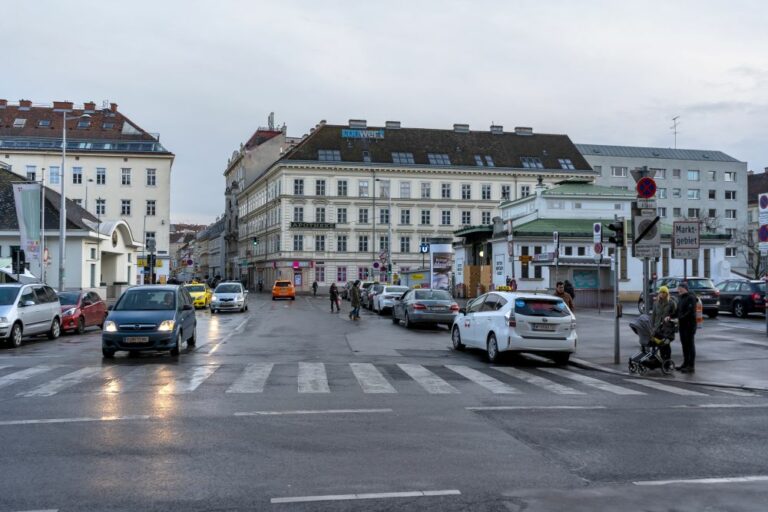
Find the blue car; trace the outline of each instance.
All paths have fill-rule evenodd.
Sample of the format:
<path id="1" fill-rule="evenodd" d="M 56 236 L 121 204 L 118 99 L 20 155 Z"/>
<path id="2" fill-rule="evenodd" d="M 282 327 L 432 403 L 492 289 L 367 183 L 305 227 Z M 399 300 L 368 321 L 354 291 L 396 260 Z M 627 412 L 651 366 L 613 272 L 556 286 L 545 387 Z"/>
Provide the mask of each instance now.
<path id="1" fill-rule="evenodd" d="M 103 327 L 102 336 L 102 353 L 105 358 L 113 358 L 116 351 L 140 352 L 145 351 L 169 351 L 172 356 L 178 356 L 185 340 L 190 348 L 196 344 L 196 320 L 192 297 L 183 287 L 175 285 L 160 286 L 156 285 L 132 287 L 125 291 L 110 310 Z"/>

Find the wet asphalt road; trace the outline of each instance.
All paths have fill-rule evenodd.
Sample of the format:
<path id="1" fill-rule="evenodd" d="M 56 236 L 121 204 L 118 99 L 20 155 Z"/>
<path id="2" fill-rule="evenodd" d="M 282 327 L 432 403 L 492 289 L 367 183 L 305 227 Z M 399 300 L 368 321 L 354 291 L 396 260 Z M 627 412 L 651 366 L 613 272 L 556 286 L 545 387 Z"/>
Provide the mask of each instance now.
<path id="1" fill-rule="evenodd" d="M 479 352 L 452 352 L 447 329 L 405 329 L 386 318 L 365 314 L 359 323 L 327 311 L 327 300 L 300 296 L 296 302 L 274 302 L 256 294 L 247 313 L 214 315 L 198 311 L 198 346 L 175 359 L 160 353 L 102 361 L 99 331 L 51 340 L 30 341 L 18 350 L 0 348 L 0 512 L 32 510 L 84 511 L 173 510 L 195 511 L 424 510 L 444 511 L 635 510 L 764 510 L 768 499 L 767 394 L 634 379 L 571 367 L 560 369 L 545 361 L 517 358 L 491 368 Z"/>

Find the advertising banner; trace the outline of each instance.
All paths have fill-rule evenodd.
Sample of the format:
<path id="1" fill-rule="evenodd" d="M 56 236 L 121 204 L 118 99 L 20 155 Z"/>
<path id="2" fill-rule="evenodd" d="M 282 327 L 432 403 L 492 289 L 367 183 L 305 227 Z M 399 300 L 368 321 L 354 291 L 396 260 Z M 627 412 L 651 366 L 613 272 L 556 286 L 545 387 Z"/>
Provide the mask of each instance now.
<path id="1" fill-rule="evenodd" d="M 431 285 L 432 289 L 450 290 L 451 286 L 451 272 L 453 265 L 453 249 L 451 244 L 436 244 L 430 245 Z"/>
<path id="2" fill-rule="evenodd" d="M 36 183 L 18 183 L 13 185 L 14 197 L 19 228 L 20 236 L 20 244 L 21 248 L 25 253 L 26 260 L 32 263 L 32 268 L 40 267 L 41 258 L 40 249 L 41 197 L 41 192 L 40 185 Z"/>

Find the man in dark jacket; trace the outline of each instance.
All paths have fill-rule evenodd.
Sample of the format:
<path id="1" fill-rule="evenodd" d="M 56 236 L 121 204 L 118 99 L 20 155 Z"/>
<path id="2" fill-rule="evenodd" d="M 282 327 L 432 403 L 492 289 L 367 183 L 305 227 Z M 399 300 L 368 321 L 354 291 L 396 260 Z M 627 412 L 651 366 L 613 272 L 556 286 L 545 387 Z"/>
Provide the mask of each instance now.
<path id="1" fill-rule="evenodd" d="M 695 335 L 697 327 L 696 309 L 697 305 L 697 297 L 689 291 L 687 282 L 681 282 L 678 286 L 678 291 L 679 297 L 677 307 L 677 316 L 679 324 L 679 332 L 683 355 L 683 365 L 677 369 L 683 373 L 693 373 L 695 370 Z"/>

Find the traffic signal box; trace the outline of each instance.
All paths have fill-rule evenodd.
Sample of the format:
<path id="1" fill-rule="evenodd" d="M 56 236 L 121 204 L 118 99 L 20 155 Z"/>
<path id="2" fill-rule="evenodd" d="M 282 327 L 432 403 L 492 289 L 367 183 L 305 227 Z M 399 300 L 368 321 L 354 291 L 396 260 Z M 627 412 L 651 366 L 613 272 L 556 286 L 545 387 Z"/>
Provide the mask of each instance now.
<path id="1" fill-rule="evenodd" d="M 609 243 L 615 244 L 618 247 L 622 247 L 622 248 L 627 246 L 627 219 L 620 219 L 615 221 L 607 226 L 608 230 L 614 232 L 609 234 Z"/>

